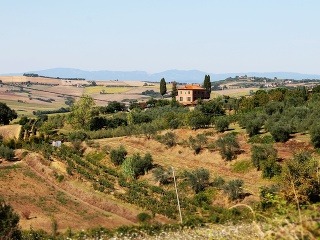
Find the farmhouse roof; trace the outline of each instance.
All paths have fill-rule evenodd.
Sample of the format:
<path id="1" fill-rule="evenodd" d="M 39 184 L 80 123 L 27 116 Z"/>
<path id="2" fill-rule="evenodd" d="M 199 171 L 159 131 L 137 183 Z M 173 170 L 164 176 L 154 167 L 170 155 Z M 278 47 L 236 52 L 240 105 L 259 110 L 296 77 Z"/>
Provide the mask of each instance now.
<path id="1" fill-rule="evenodd" d="M 205 90 L 205 89 L 198 85 L 184 85 L 186 86 L 178 87 L 177 90 Z"/>

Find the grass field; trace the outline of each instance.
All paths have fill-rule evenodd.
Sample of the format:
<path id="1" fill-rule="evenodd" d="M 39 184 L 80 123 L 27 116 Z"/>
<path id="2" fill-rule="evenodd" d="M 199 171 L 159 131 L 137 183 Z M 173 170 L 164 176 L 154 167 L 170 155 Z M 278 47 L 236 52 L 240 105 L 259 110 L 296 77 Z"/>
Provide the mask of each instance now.
<path id="1" fill-rule="evenodd" d="M 215 97 L 226 95 L 232 97 L 237 97 L 246 96 L 250 94 L 250 91 L 256 91 L 260 89 L 258 88 L 240 88 L 238 89 L 229 89 L 216 91 L 212 91 L 211 94 L 211 98 L 217 98 Z"/>
<path id="2" fill-rule="evenodd" d="M 15 124 L 11 125 L 0 126 L 0 134 L 5 140 L 10 139 L 18 139 L 19 137 L 19 135 L 21 127 L 22 126 Z"/>
<path id="3" fill-rule="evenodd" d="M 88 87 L 85 87 L 84 90 L 84 94 L 90 95 L 93 94 L 99 94 L 100 92 L 105 91 L 106 94 L 121 93 L 127 92 L 127 91 L 131 89 L 132 88 L 126 87 L 115 87 L 97 86 L 92 86 Z"/>

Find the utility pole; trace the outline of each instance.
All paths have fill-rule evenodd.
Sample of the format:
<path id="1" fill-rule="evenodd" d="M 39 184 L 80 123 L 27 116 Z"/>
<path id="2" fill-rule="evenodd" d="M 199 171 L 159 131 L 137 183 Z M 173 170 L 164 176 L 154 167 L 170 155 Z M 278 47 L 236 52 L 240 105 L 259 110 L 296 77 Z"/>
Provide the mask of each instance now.
<path id="1" fill-rule="evenodd" d="M 175 168 L 171 167 L 172 168 L 174 183 L 176 194 L 178 207 L 180 219 L 180 221 L 181 225 L 183 221 L 182 222 L 182 217 L 180 203 L 178 193 L 176 181 L 174 169 Z"/>

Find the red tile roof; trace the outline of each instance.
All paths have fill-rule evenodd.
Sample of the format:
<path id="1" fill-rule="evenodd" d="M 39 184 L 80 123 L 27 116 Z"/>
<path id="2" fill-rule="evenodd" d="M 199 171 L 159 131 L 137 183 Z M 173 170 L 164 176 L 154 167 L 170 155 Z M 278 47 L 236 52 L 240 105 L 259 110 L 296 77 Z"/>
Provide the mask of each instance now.
<path id="1" fill-rule="evenodd" d="M 205 89 L 198 85 L 184 85 L 186 86 L 178 87 L 177 90 L 205 90 Z"/>

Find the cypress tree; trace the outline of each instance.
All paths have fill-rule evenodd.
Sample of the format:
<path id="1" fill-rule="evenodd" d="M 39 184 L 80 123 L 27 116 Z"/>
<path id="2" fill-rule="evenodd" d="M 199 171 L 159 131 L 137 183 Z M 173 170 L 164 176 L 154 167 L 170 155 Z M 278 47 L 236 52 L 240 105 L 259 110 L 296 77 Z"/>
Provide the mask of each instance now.
<path id="1" fill-rule="evenodd" d="M 172 94 L 171 95 L 172 99 L 176 99 L 174 98 L 176 97 L 178 93 L 177 88 L 177 82 L 173 81 L 175 82 L 172 82 Z"/>
<path id="2" fill-rule="evenodd" d="M 204 82 L 203 81 L 203 86 L 206 90 L 206 91 L 210 96 L 211 90 L 211 86 L 210 75 L 205 75 Z"/>
<path id="3" fill-rule="evenodd" d="M 162 78 L 160 82 L 160 93 L 162 96 L 162 98 L 165 93 L 166 95 L 167 90 L 166 86 L 166 82 L 164 78 Z"/>

